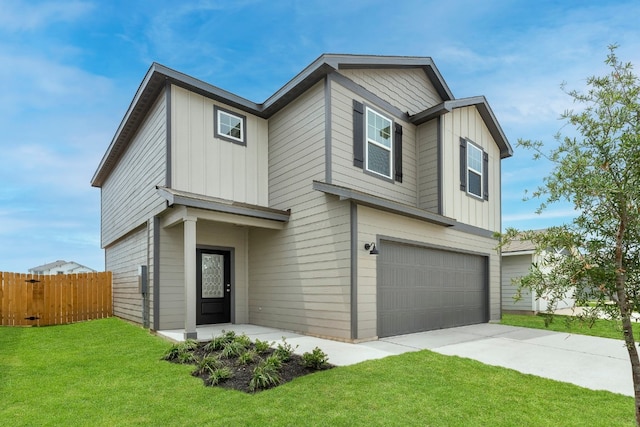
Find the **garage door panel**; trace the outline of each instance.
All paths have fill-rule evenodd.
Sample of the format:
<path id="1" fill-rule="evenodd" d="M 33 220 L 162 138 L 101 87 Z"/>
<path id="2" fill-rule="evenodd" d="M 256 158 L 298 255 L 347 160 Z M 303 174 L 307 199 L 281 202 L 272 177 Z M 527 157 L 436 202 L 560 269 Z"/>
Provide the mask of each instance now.
<path id="1" fill-rule="evenodd" d="M 381 242 L 378 263 L 378 335 L 382 337 L 407 333 L 486 322 L 488 318 L 485 262 L 485 258 L 481 256 L 389 242 Z"/>

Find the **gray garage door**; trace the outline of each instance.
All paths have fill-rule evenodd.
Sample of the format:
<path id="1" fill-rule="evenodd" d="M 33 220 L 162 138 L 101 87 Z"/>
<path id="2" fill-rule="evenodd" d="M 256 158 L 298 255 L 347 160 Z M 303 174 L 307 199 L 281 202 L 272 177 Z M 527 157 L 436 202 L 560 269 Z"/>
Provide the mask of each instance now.
<path id="1" fill-rule="evenodd" d="M 488 301 L 486 273 L 486 257 L 388 242 L 381 242 L 378 263 L 378 335 L 382 337 L 480 323 L 488 321 Z"/>

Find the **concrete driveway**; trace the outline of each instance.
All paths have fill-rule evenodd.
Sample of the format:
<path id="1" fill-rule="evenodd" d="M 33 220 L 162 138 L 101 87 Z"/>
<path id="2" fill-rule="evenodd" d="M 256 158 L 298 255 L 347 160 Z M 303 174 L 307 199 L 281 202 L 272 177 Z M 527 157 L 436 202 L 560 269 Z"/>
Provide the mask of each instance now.
<path id="1" fill-rule="evenodd" d="M 477 360 L 483 363 L 512 369 L 525 373 L 569 383 L 596 390 L 605 390 L 626 395 L 633 396 L 630 361 L 622 340 L 618 340 L 493 324 L 481 324 L 391 337 L 369 342 L 352 344 L 312 337 L 281 330 L 253 325 L 230 325 L 198 326 L 198 339 L 207 340 L 229 330 L 247 334 L 252 340 L 280 341 L 283 337 L 301 354 L 319 346 L 329 357 L 329 362 L 335 365 L 342 366 L 404 353 L 426 349 L 446 355 L 454 355 Z M 182 340 L 182 331 L 159 331 L 158 334 L 177 341 Z"/>

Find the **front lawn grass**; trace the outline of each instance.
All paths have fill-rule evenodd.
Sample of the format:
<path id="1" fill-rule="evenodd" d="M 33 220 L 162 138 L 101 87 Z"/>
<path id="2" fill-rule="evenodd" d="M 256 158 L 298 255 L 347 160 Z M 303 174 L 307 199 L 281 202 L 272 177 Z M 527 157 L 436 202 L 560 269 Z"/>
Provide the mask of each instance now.
<path id="1" fill-rule="evenodd" d="M 623 340 L 621 321 L 615 320 L 597 319 L 591 328 L 587 322 L 571 316 L 557 315 L 553 315 L 553 320 L 548 326 L 545 326 L 545 318 L 547 314 L 530 315 L 510 314 L 503 314 L 501 323 L 506 325 L 524 327 L 539 329 L 545 329 L 553 331 L 571 333 Z M 640 325 L 633 323 L 634 335 L 637 337 L 640 330 Z"/>
<path id="2" fill-rule="evenodd" d="M 119 426 L 142 425 L 164 426 L 243 425 L 332 426 L 336 425 L 505 426 L 524 425 L 547 426 L 612 426 L 634 425 L 633 398 L 602 391 L 594 391 L 501 368 L 484 365 L 476 361 L 424 351 L 410 353 L 314 373 L 273 389 L 253 394 L 202 385 L 201 379 L 190 376 L 191 366 L 172 364 L 159 359 L 171 344 L 140 328 L 115 318 L 62 326 L 35 328 L 0 328 L 0 419 L 3 426 Z"/>

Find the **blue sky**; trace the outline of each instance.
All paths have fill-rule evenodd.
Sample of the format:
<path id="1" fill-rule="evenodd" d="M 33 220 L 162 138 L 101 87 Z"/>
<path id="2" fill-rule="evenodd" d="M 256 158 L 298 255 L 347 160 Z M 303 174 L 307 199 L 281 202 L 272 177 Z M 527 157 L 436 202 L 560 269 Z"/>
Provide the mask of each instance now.
<path id="1" fill-rule="evenodd" d="M 4 0 L 0 12 L 0 258 L 0 271 L 26 272 L 31 267 L 60 259 L 72 260 L 102 271 L 105 257 L 100 246 L 100 191 L 88 184 L 147 69 L 153 60 L 254 101 L 261 103 L 322 53 L 342 53 L 431 56 L 457 98 L 485 94 L 514 149 L 518 138 L 542 140 L 551 144 L 563 124 L 557 117 L 573 104 L 559 88 L 564 80 L 570 88 L 584 88 L 586 77 L 607 71 L 603 62 L 609 44 L 618 43 L 620 59 L 640 65 L 640 1 L 625 1 L 457 1 L 366 1 L 350 0 L 256 1 L 72 0 L 68 1 Z M 531 153 L 516 148 L 514 157 L 503 161 L 503 225 L 524 229 L 560 224 L 571 218 L 572 210 L 565 205 L 551 206 L 545 213 L 536 216 L 537 201 L 522 202 L 525 189 L 534 190 L 549 170 L 549 165 L 531 160 Z"/>

